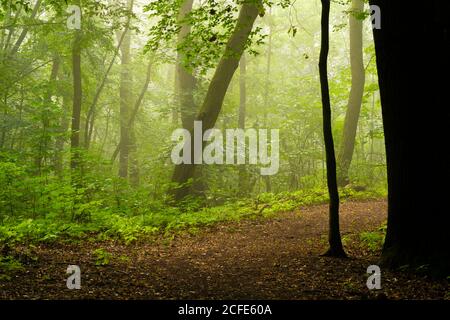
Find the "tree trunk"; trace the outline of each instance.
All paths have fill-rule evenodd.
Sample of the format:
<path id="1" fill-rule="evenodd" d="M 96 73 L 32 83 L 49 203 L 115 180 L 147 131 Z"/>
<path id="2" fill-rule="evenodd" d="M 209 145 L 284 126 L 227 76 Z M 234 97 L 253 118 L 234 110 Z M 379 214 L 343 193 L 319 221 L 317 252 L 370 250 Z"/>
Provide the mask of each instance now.
<path id="1" fill-rule="evenodd" d="M 186 69 L 184 61 L 186 58 L 183 52 L 179 48 L 177 55 L 177 66 L 178 96 L 180 107 L 180 112 L 183 128 L 187 129 L 192 127 L 197 113 L 197 107 L 194 100 L 194 92 L 196 85 L 196 80 L 190 71 Z M 182 45 L 191 30 L 191 26 L 182 20 L 189 14 L 192 9 L 193 4 L 193 0 L 185 0 L 180 8 L 179 19 L 181 27 L 178 37 L 178 46 Z"/>
<path id="2" fill-rule="evenodd" d="M 327 70 L 327 64 L 329 48 L 329 26 L 330 0 L 322 0 L 322 13 L 321 28 L 322 36 L 319 68 L 320 72 L 320 80 L 322 96 L 323 114 L 323 126 L 326 155 L 327 178 L 327 182 L 330 199 L 329 214 L 329 243 L 330 247 L 325 255 L 336 257 L 345 257 L 346 255 L 343 249 L 340 233 L 339 222 L 339 197 L 336 173 L 336 163 L 334 145 L 332 133 L 331 108 L 330 102 L 329 89 Z"/>
<path id="3" fill-rule="evenodd" d="M 70 122 L 69 116 L 70 112 L 70 107 L 68 103 L 70 99 L 66 93 L 62 93 L 63 104 L 62 102 L 63 110 L 63 114 L 62 114 L 58 130 L 58 136 L 56 137 L 55 146 L 54 158 L 53 162 L 56 175 L 61 179 L 63 178 L 63 168 L 64 170 L 63 161 L 63 157 L 64 147 L 66 140 L 67 136 L 66 135 L 69 128 Z"/>
<path id="4" fill-rule="evenodd" d="M 137 114 L 142 103 L 146 92 L 147 92 L 150 83 L 151 77 L 152 64 L 151 61 L 148 65 L 147 70 L 146 79 L 139 96 L 134 105 L 134 107 L 129 119 L 128 126 L 130 128 L 134 127 L 134 124 Z M 120 151 L 120 142 L 116 147 L 111 160 L 113 162 L 115 161 Z"/>
<path id="5" fill-rule="evenodd" d="M 25 26 L 22 31 L 19 37 L 11 50 L 10 54 L 9 52 L 9 57 L 12 58 L 16 55 L 20 48 L 27 35 L 29 30 L 29 26 Z M 31 20 L 35 19 L 40 8 L 42 0 L 37 0 L 33 8 L 33 10 L 31 14 L 30 19 Z"/>
<path id="6" fill-rule="evenodd" d="M 365 79 L 365 72 L 363 58 L 363 20 L 356 18 L 364 11 L 364 4 L 363 0 L 352 0 L 352 4 L 351 13 L 349 18 L 350 38 L 350 57 L 352 80 L 351 89 L 345 118 L 344 127 L 343 138 L 338 158 L 339 160 L 338 182 L 340 186 L 346 186 L 349 182 L 349 170 L 354 151 L 358 123 L 364 91 Z"/>
<path id="7" fill-rule="evenodd" d="M 81 119 L 82 97 L 82 90 L 81 67 L 81 31 L 77 30 L 75 33 L 75 37 L 72 50 L 72 62 L 73 90 L 73 102 L 72 115 L 71 138 L 71 168 L 76 170 L 79 166 L 80 162 L 80 127 Z"/>
<path id="8" fill-rule="evenodd" d="M 39 140 L 38 144 L 38 153 L 35 159 L 35 164 L 37 172 L 40 175 L 42 171 L 42 166 L 45 165 L 47 155 L 50 144 L 51 137 L 49 131 L 50 126 L 49 111 L 50 113 L 49 106 L 52 102 L 51 98 L 54 91 L 52 87 L 55 83 L 59 70 L 60 63 L 60 59 L 58 55 L 55 55 L 53 59 L 52 69 L 51 72 L 47 91 L 43 100 L 42 121 L 42 134 Z"/>
<path id="9" fill-rule="evenodd" d="M 246 78 L 247 74 L 246 69 L 246 64 L 247 65 L 245 53 L 242 56 L 240 63 L 240 103 L 239 107 L 238 128 L 244 130 L 245 130 L 246 122 L 246 107 L 247 97 Z M 248 188 L 248 180 L 246 166 L 241 164 L 239 167 L 238 188 L 239 195 L 243 195 L 247 194 Z"/>
<path id="10" fill-rule="evenodd" d="M 130 155 L 130 174 L 129 174 L 131 186 L 135 187 L 135 188 L 139 186 L 140 182 L 140 178 L 139 161 L 137 155 L 137 144 L 134 125 L 131 125 L 130 128 L 130 137 L 129 135 L 130 143 L 129 151 Z"/>
<path id="11" fill-rule="evenodd" d="M 431 0 L 420 4 L 420 18 L 411 23 L 410 16 L 405 15 L 404 4 L 397 1 L 377 0 L 370 3 L 381 8 L 381 29 L 374 30 L 386 149 L 388 180 L 388 218 L 387 233 L 382 255 L 382 259 L 385 265 L 395 268 L 401 266 L 420 267 L 447 277 L 450 269 L 449 243 L 450 238 L 448 218 L 449 209 L 446 200 L 450 192 L 450 155 L 448 151 L 450 114 L 448 92 L 448 81 L 444 81 L 450 72 L 450 38 L 449 33 L 450 23 L 448 16 L 450 5 L 447 1 Z"/>
<path id="12" fill-rule="evenodd" d="M 131 35 L 129 29 L 123 37 L 123 41 L 121 47 L 121 65 L 120 88 L 120 146 L 119 169 L 119 176 L 127 180 L 128 176 L 129 158 L 130 138 L 129 115 L 132 98 L 132 94 L 131 90 L 132 86 L 132 77 L 130 68 L 131 66 Z M 127 0 L 128 7 L 132 9 L 132 0 Z"/>
<path id="13" fill-rule="evenodd" d="M 259 0 L 255 2 L 243 2 L 235 28 L 226 46 L 224 54 L 219 63 L 209 86 L 207 93 L 200 111 L 196 119 L 202 122 L 204 132 L 205 131 L 213 128 L 221 110 L 224 98 L 231 80 L 242 56 L 247 41 L 253 28 L 254 23 L 258 15 L 262 9 L 262 1 Z M 183 164 L 176 166 L 173 176 L 172 181 L 178 185 L 172 191 L 175 201 L 180 200 L 189 194 L 190 188 L 186 183 L 194 177 L 195 166 Z M 193 144 L 191 144 L 191 148 L 192 160 L 195 157 Z M 191 136 L 193 136 L 193 128 L 188 129 L 191 131 Z"/>
<path id="14" fill-rule="evenodd" d="M 270 7 L 269 9 L 268 22 L 269 26 L 268 45 L 267 59 L 266 66 L 266 75 L 264 93 L 264 126 L 267 127 L 268 108 L 270 104 L 270 76 L 271 72 L 272 50 L 273 29 L 272 22 L 272 12 Z M 265 184 L 265 191 L 268 193 L 272 192 L 271 176 L 266 175 L 262 177 Z"/>

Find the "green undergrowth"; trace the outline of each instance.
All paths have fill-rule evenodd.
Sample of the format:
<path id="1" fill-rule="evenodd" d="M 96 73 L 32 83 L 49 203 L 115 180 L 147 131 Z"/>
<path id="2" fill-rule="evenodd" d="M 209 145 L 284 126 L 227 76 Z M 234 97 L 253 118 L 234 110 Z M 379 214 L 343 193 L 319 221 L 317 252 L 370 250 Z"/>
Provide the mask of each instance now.
<path id="1" fill-rule="evenodd" d="M 76 222 L 72 219 L 60 219 L 51 215 L 35 219 L 28 218 L 20 220 L 4 220 L 0 227 L 0 246 L 20 244 L 47 243 L 58 241 L 67 241 L 71 242 L 89 240 L 93 241 L 118 240 L 128 244 L 143 238 L 156 235 L 172 235 L 178 232 L 193 230 L 194 231 L 201 227 L 213 225 L 220 222 L 238 221 L 243 219 L 270 218 L 278 213 L 291 211 L 303 206 L 325 203 L 328 199 L 327 191 L 318 189 L 275 194 L 268 193 L 259 195 L 256 199 L 247 199 L 237 200 L 221 206 L 197 208 L 194 204 L 190 210 L 188 205 L 182 209 L 173 207 L 162 206 L 146 209 L 141 207 L 139 214 L 124 212 L 117 212 L 106 206 L 96 208 L 89 211 L 89 219 Z M 385 192 L 377 190 L 365 191 L 356 191 L 345 187 L 341 192 L 341 201 L 379 199 L 385 197 Z"/>

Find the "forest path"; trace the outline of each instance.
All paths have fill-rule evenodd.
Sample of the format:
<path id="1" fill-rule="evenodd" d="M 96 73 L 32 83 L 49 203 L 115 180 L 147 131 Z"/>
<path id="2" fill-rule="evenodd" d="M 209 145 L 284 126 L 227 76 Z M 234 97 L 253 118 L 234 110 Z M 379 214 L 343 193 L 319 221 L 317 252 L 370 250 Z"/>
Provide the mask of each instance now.
<path id="1" fill-rule="evenodd" d="M 385 201 L 367 201 L 363 202 L 347 202 L 341 205 L 341 230 L 349 259 L 336 259 L 319 256 L 327 249 L 328 206 L 324 205 L 305 207 L 293 212 L 277 214 L 274 218 L 227 223 L 201 229 L 196 235 L 185 234 L 177 236 L 171 241 L 160 239 L 150 243 L 138 243 L 127 246 L 111 242 L 94 244 L 66 245 L 42 246 L 37 249 L 39 260 L 28 265 L 26 270 L 11 281 L 0 283 L 0 299 L 22 298 L 29 299 L 75 299 L 79 298 L 102 299 L 317 299 L 406 298 L 443 298 L 447 292 L 446 282 L 432 282 L 424 278 L 382 270 L 382 290 L 369 291 L 366 286 L 367 266 L 377 263 L 378 256 L 360 244 L 359 237 L 360 232 L 375 230 L 386 220 L 387 205 Z M 82 290 L 69 290 L 66 286 L 66 269 L 69 264 L 79 265 L 81 269 Z M 93 251 L 99 247 L 113 254 L 111 262 L 104 266 L 96 266 Z"/>

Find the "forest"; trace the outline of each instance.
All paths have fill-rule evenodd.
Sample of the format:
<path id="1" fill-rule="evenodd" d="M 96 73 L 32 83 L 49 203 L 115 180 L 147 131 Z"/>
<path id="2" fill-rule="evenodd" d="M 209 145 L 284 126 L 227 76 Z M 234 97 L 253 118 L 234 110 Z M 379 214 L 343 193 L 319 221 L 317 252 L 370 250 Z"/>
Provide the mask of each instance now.
<path id="1" fill-rule="evenodd" d="M 450 275 L 448 206 L 445 201 L 450 191 L 448 75 L 450 71 L 449 2 L 433 0 L 421 4 L 420 12 L 409 13 L 401 1 L 369 0 L 0 0 L 0 300 L 82 299 L 133 300 L 187 299 L 346 300 L 450 300 L 448 282 Z"/>

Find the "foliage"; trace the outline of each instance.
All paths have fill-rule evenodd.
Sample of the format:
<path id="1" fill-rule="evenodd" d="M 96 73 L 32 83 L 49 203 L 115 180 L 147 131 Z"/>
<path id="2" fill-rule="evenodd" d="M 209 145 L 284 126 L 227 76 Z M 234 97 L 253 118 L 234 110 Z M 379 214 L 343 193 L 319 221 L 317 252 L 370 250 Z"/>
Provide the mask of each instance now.
<path id="1" fill-rule="evenodd" d="M 99 266 L 103 266 L 107 265 L 111 262 L 113 255 L 107 251 L 103 249 L 100 248 L 93 251 L 93 253 L 95 260 L 95 265 Z"/>
<path id="2" fill-rule="evenodd" d="M 280 212 L 295 210 L 303 206 L 314 204 L 325 203 L 328 199 L 327 191 L 321 189 L 316 189 L 276 194 L 266 193 L 260 195 L 255 200 L 244 199 L 218 206 L 198 208 L 194 211 L 188 211 L 184 208 L 171 207 L 158 202 L 149 202 L 142 198 L 136 197 L 132 205 L 125 205 L 123 201 L 118 205 L 113 196 L 109 197 L 110 206 L 92 201 L 92 205 L 89 209 L 90 215 L 88 220 L 75 219 L 70 215 L 47 214 L 35 219 L 29 218 L 21 221 L 6 219 L 0 227 L 0 243 L 10 244 L 64 241 L 71 241 L 84 239 L 88 236 L 94 236 L 99 240 L 103 241 L 112 239 L 122 241 L 127 244 L 157 234 L 169 234 L 203 226 L 207 226 L 226 221 L 237 221 L 241 219 L 249 219 L 270 217 Z M 361 192 L 353 191 L 344 191 L 342 199 L 371 199 L 383 196 L 382 192 L 374 190 Z M 86 210 L 85 204 L 82 209 Z"/>
<path id="3" fill-rule="evenodd" d="M 24 269 L 22 265 L 18 260 L 11 256 L 0 256 L 0 281 L 5 280 L 11 280 L 11 275 L 16 272 Z"/>
<path id="4" fill-rule="evenodd" d="M 385 239 L 386 229 L 386 225 L 382 225 L 377 231 L 373 232 L 364 232 L 360 234 L 360 239 L 365 246 L 370 250 L 375 252 L 376 251 L 380 251 L 382 248 Z"/>

